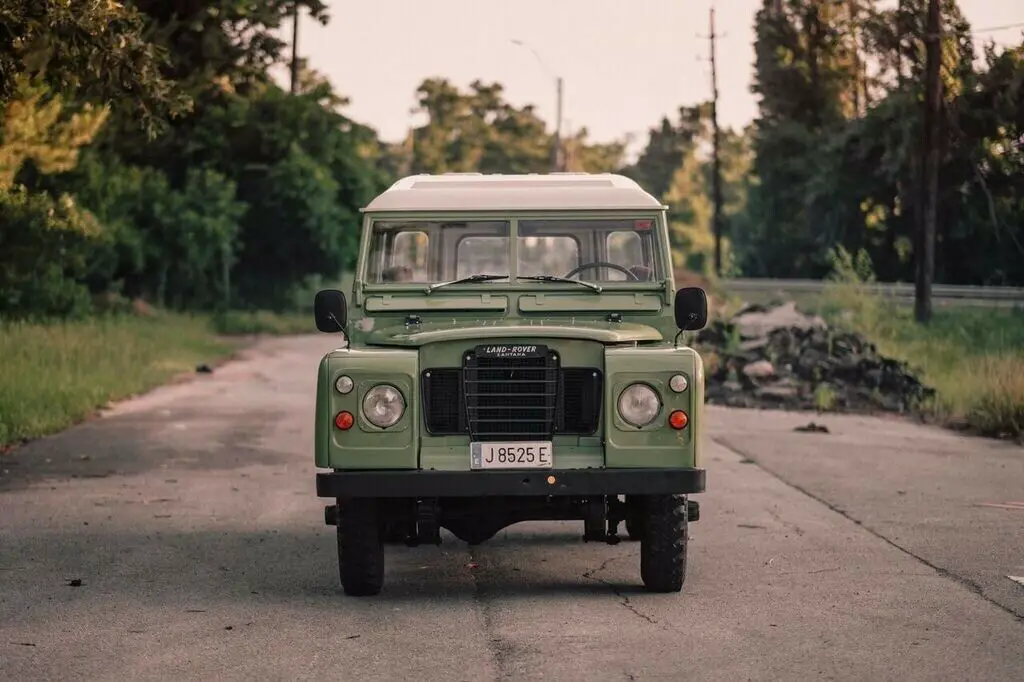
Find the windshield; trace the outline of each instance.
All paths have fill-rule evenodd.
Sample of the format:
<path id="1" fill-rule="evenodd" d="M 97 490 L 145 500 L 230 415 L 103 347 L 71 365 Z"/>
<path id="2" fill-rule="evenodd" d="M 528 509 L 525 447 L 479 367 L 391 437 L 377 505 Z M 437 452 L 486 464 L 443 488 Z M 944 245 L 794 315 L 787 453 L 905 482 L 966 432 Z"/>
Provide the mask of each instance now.
<path id="1" fill-rule="evenodd" d="M 593 282 L 659 281 L 665 277 L 653 219 L 604 219 L 566 218 L 519 221 L 517 274 L 522 277 L 548 276 L 563 277 Z M 480 274 L 508 275 L 511 256 L 510 222 L 497 220 L 457 221 L 403 221 L 387 220 L 373 223 L 367 268 L 367 283 L 411 282 L 416 283 L 438 283 Z"/>

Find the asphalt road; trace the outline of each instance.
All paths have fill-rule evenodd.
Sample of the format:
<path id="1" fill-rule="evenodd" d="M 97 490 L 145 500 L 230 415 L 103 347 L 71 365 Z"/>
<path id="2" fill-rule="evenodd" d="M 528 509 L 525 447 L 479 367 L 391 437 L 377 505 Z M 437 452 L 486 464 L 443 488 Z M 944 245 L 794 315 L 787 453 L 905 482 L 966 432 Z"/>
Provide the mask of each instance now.
<path id="1" fill-rule="evenodd" d="M 709 409 L 709 491 L 701 497 L 702 519 L 693 525 L 688 580 L 682 594 L 651 595 L 640 589 L 637 544 L 582 544 L 580 524 L 519 524 L 472 550 L 447 534 L 441 547 L 391 549 L 384 592 L 374 599 L 345 598 L 338 586 L 334 539 L 313 488 L 311 423 L 316 362 L 332 338 L 267 341 L 245 359 L 122 405 L 110 415 L 24 447 L 0 462 L 0 680 L 90 679 L 584 680 L 1024 680 L 1024 589 L 1005 575 L 1024 576 L 1024 508 L 975 505 L 1024 502 L 1024 449 L 889 420 Z M 828 425 L 830 433 L 798 433 L 791 429 L 812 420 Z"/>

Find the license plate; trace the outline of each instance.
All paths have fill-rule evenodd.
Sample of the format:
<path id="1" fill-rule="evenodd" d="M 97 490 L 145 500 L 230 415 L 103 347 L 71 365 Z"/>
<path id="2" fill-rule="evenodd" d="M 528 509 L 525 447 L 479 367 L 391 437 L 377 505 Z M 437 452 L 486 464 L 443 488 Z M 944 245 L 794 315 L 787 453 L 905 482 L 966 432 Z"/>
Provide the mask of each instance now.
<path id="1" fill-rule="evenodd" d="M 475 442 L 470 444 L 471 469 L 475 470 L 488 469 L 524 469 L 551 468 L 553 464 L 553 450 L 551 442 L 514 442 L 510 443 L 488 442 Z"/>

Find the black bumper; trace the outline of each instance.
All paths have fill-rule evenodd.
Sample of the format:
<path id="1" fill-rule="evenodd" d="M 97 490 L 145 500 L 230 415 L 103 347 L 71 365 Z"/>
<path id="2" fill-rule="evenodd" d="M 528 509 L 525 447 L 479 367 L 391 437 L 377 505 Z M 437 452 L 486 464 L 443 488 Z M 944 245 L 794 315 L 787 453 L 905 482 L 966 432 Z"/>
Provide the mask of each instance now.
<path id="1" fill-rule="evenodd" d="M 650 469 L 595 469 L 496 471 L 446 471 L 424 470 L 319 472 L 316 476 L 317 497 L 350 498 L 461 497 L 496 496 L 558 496 L 677 494 L 699 493 L 704 491 L 706 471 L 702 468 L 654 468 Z"/>

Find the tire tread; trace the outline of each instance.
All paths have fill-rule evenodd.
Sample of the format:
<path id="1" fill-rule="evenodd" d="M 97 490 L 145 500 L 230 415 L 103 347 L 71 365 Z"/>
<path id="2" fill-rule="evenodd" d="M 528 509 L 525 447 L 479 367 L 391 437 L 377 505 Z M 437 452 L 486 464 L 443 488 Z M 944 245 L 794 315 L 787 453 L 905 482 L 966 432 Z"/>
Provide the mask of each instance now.
<path id="1" fill-rule="evenodd" d="M 653 592 L 680 592 L 685 581 L 688 537 L 686 495 L 655 495 L 647 499 L 647 518 L 642 528 L 641 547 L 641 578 L 646 588 Z"/>

